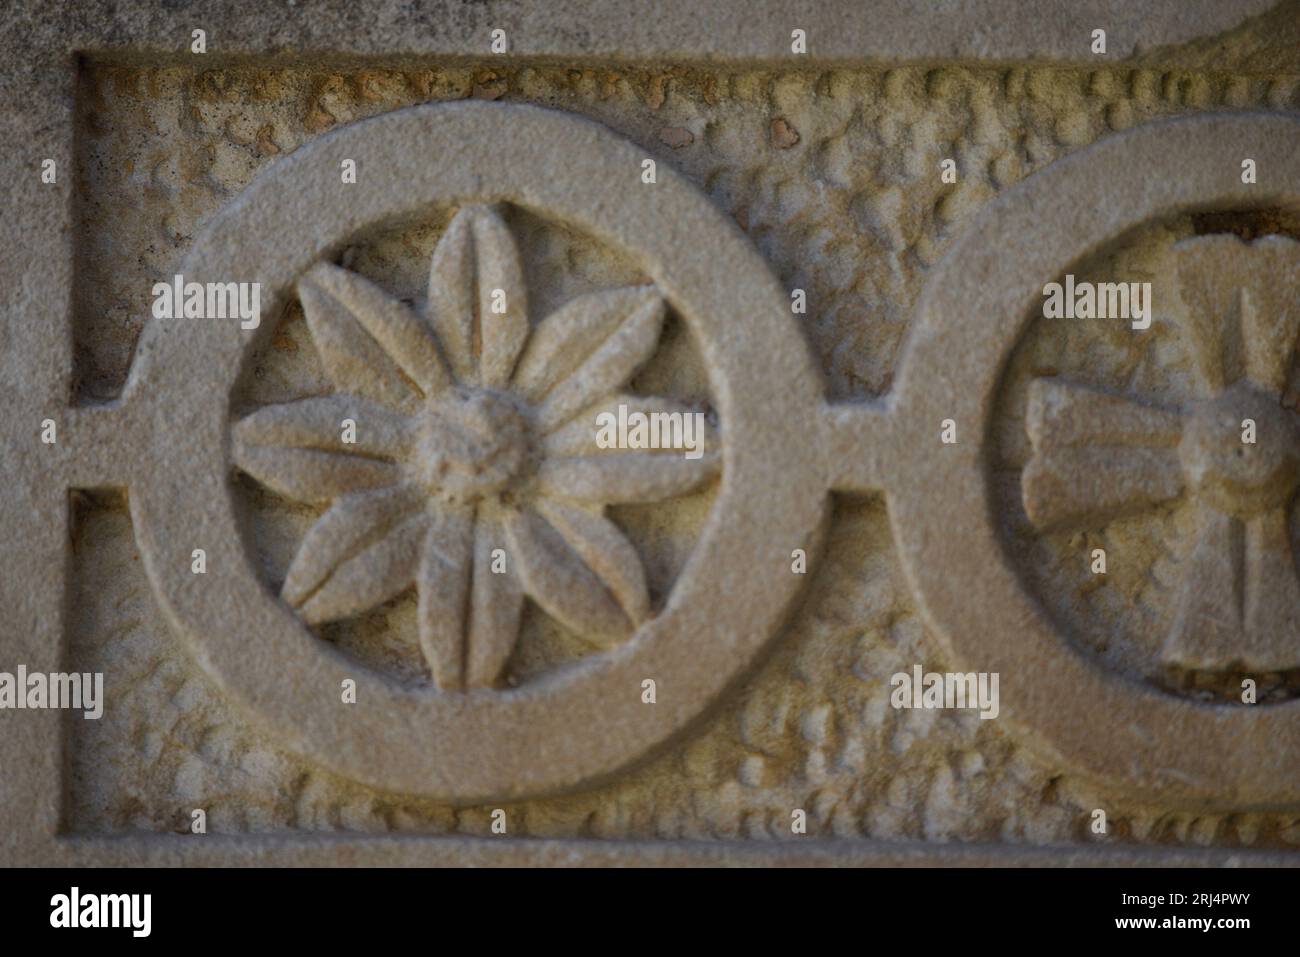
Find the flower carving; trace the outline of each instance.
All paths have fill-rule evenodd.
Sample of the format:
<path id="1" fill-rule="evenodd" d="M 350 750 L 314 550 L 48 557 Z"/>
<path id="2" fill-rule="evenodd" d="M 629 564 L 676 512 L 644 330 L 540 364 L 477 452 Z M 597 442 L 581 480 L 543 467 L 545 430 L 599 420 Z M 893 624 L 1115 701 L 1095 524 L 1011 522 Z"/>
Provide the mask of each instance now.
<path id="1" fill-rule="evenodd" d="M 703 457 L 690 459 L 677 450 L 622 450 L 597 447 L 595 421 L 602 411 L 688 412 L 677 402 L 619 392 L 656 349 L 665 312 L 664 299 L 652 284 L 579 296 L 533 326 L 529 319 L 523 271 L 514 238 L 495 208 L 474 205 L 458 211 L 432 256 L 427 301 L 410 308 L 355 273 L 321 262 L 304 274 L 297 286 L 311 335 L 336 393 L 258 409 L 233 428 L 233 460 L 243 471 L 290 499 L 330 505 L 302 541 L 285 578 L 281 595 L 309 625 L 349 618 L 416 586 L 420 645 L 437 685 L 448 692 L 496 685 L 516 644 L 525 596 L 591 646 L 606 649 L 623 640 L 652 614 L 644 570 L 635 548 L 604 512 L 606 505 L 664 500 L 691 491 L 717 474 L 721 460 L 712 432 L 706 432 Z"/>
<path id="2" fill-rule="evenodd" d="M 1177 276 L 1187 310 L 1187 333 L 1198 377 L 1210 395 L 1181 409 L 1171 409 L 1050 379 L 1032 382 L 1026 423 L 1034 454 L 1021 478 L 1026 514 L 1039 529 L 1095 525 L 1185 495 L 1197 508 L 1201 530 L 1183 572 L 1175 617 L 1160 654 L 1164 663 L 1193 669 L 1282 671 L 1300 665 L 1300 587 L 1292 549 L 1288 511 L 1300 481 L 1300 416 L 1282 404 L 1300 330 L 1300 242 L 1273 236 L 1248 244 L 1228 235 L 1186 239 L 1176 247 Z"/>

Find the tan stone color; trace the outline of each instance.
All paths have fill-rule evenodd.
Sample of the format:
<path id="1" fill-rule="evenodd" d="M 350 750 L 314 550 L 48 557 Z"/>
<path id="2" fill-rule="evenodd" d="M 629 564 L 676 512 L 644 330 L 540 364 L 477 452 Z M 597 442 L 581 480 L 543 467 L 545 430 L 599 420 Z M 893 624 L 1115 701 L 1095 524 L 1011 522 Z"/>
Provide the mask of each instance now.
<path id="1" fill-rule="evenodd" d="M 891 392 L 874 402 L 833 403 L 773 270 L 727 214 L 662 161 L 656 185 L 639 181 L 645 150 L 591 121 L 549 109 L 483 101 L 408 109 L 350 126 L 313 98 L 302 128 L 337 131 L 302 144 L 259 128 L 248 148 L 285 155 L 203 227 L 181 268 L 187 279 L 260 281 L 267 318 L 298 296 L 335 392 L 242 414 L 231 395 L 275 329 L 161 320 L 149 324 L 119 402 L 70 406 L 75 241 L 74 61 L 152 62 L 192 29 L 192 11 L 122 0 L 104 21 L 17 8 L 5 25 L 0 130 L 21 172 L 0 183 L 6 198 L 0 441 L 7 536 L 0 567 L 7 659 L 51 671 L 66 661 L 69 489 L 126 488 L 140 556 L 170 627 L 220 695 L 285 750 L 372 788 L 466 804 L 569 792 L 602 782 L 688 735 L 759 663 L 811 577 L 791 574 L 791 549 L 817 554 L 833 491 L 884 494 L 906 581 L 950 668 L 1001 672 L 1004 723 L 1052 766 L 1162 810 L 1293 808 L 1300 799 L 1300 700 L 1259 707 L 1197 703 L 1107 669 L 1043 611 L 1007 554 L 990 495 L 990 435 L 1005 367 L 1051 280 L 1138 226 L 1193 211 L 1300 210 L 1300 126 L 1293 114 L 1207 114 L 1112 135 L 1030 176 L 992 201 L 931 270 Z M 1211 237 L 1186 243 L 1181 280 L 1204 400 L 1177 409 L 1046 380 L 1033 387 L 1023 505 L 1043 528 L 1096 523 L 1183 496 L 1201 516 L 1167 659 L 1197 667 L 1293 664 L 1298 596 L 1285 519 L 1298 479 L 1295 419 L 1277 401 L 1297 338 L 1295 244 Z M 68 721 L 49 712 L 0 716 L 0 864 L 539 864 L 1294 863 L 1294 855 L 1222 849 L 932 847 L 847 839 L 749 842 L 564 841 L 300 834 L 107 836 L 68 832 Z M 995 2 L 929 10 L 888 2 L 866 18 L 836 2 L 801 11 L 811 50 L 794 68 L 821 71 L 852 62 L 1131 65 L 1134 91 L 1162 81 L 1179 97 L 1177 66 L 1228 73 L 1238 95 L 1277 64 L 1293 73 L 1292 4 L 1089 0 L 1006 21 Z M 616 3 L 595 22 L 583 3 L 494 5 L 511 40 L 510 70 L 480 72 L 463 93 L 489 101 L 515 95 L 513 62 L 649 63 L 647 140 L 678 118 L 687 85 L 668 64 L 791 65 L 788 6 L 763 1 L 752 14 L 669 0 L 656 16 Z M 222 59 L 370 57 L 423 63 L 477 55 L 486 42 L 479 8 L 379 0 L 360 29 L 346 4 L 323 2 L 305 16 L 269 6 L 207 13 Z M 721 452 L 698 463 L 591 451 L 575 417 L 621 400 L 628 377 L 657 347 L 664 314 L 677 315 L 700 350 L 718 411 Z M 576 228 L 628 257 L 650 282 L 575 299 L 547 317 L 532 315 L 503 206 Z M 719 477 L 719 497 L 671 594 L 652 605 L 638 555 L 603 506 L 676 493 Z M 311 631 L 313 624 L 355 614 L 412 581 L 420 588 L 420 643 L 439 686 L 413 689 L 348 659 Z M 427 297 L 412 308 L 334 262 L 357 235 L 439 209 L 460 209 L 432 261 Z M 302 543 L 279 595 L 269 589 L 243 538 L 233 489 L 237 472 L 329 508 Z M 570 666 L 510 689 L 498 681 L 526 594 L 596 649 Z M 801 136 L 777 110 L 798 121 L 806 146 L 772 156 L 836 164 L 813 145 L 825 138 L 777 93 L 751 125 L 757 143 L 793 147 Z M 987 158 L 1000 189 L 1019 179 L 1034 142 Z M 383 173 L 338 190 L 340 159 L 362 155 Z M 499 582 L 482 571 L 498 541 L 520 562 Z M 1238 450 L 1230 441 L 1244 416 L 1258 422 L 1258 445 Z M 689 163 L 723 128 L 708 126 L 676 156 Z M 1109 53 L 1099 61 L 1085 39 L 1099 22 L 1109 26 Z M 1133 119 L 1129 98 L 1106 108 L 1112 130 Z M 61 179 L 47 188 L 29 174 L 52 156 Z M 1094 138 L 1062 123 L 1053 151 Z M 340 708 L 338 688 L 350 679 L 365 707 Z M 41 447 L 36 423 L 56 418 L 60 441 Z M 1259 184 L 1240 183 L 1243 155 L 1258 162 Z M 190 574 L 192 548 L 207 549 L 208 574 Z M 942 420 L 957 422 L 957 444 L 937 441 Z M 358 423 L 356 445 L 338 439 L 344 418 Z M 654 708 L 640 698 L 647 677 L 659 686 Z M 710 76 L 703 103 L 727 102 Z M 1280 82 L 1268 102 L 1293 106 Z M 879 130 L 892 151 L 900 130 Z"/>

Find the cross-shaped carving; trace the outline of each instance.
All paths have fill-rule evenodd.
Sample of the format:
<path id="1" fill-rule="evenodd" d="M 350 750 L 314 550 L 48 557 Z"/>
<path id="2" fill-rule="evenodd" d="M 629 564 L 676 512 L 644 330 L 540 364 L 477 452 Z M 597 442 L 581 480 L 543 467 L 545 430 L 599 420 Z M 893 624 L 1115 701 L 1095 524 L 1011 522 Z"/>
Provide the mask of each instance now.
<path id="1" fill-rule="evenodd" d="M 1300 593 L 1289 529 L 1289 505 L 1300 482 L 1300 417 L 1282 404 L 1300 327 L 1300 242 L 1273 236 L 1248 244 L 1228 235 L 1189 239 L 1176 246 L 1177 274 L 1188 315 L 1186 328 L 1196 369 L 1210 396 L 1178 410 L 1047 379 L 1036 380 L 1031 387 L 1026 425 L 1035 452 L 1022 477 L 1023 504 L 1038 529 L 1095 525 L 1180 496 L 1187 496 L 1200 512 L 1200 536 L 1186 562 L 1177 611 L 1160 656 L 1168 664 L 1197 669 L 1285 670 L 1299 666 Z"/>

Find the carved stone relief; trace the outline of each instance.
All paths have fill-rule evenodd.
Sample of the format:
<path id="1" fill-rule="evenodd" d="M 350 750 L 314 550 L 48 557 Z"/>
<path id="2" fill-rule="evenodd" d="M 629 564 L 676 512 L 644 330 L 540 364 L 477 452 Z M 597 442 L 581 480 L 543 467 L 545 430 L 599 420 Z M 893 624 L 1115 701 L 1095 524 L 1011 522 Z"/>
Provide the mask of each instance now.
<path id="1" fill-rule="evenodd" d="M 185 832 L 191 808 L 286 860 L 313 860 L 302 834 L 419 834 L 428 854 L 469 862 L 456 837 L 488 834 L 500 808 L 516 837 L 561 837 L 594 862 L 606 840 L 635 841 L 644 861 L 680 838 L 723 839 L 723 860 L 747 841 L 816 843 L 829 856 L 882 854 L 878 840 L 1009 848 L 1051 844 L 1165 861 L 1196 847 L 1290 858 L 1300 837 L 1300 597 L 1293 502 L 1300 479 L 1300 120 L 1300 63 L 1209 68 L 1188 48 L 1189 65 L 988 64 L 964 55 L 936 67 L 827 64 L 818 69 L 502 62 L 506 65 L 227 63 L 215 69 L 107 61 L 78 67 L 70 335 L 34 346 L 20 378 L 33 420 L 2 447 L 18 474 L 6 506 L 42 521 L 21 534 L 38 562 L 68 569 L 53 623 L 70 669 L 106 676 L 105 717 L 41 726 L 69 755 L 23 792 L 74 861 L 116 861 L 101 839 Z M 240 282 L 260 289 L 260 319 L 150 316 L 149 288 L 174 276 L 207 289 Z M 1149 324 L 1045 315 L 1046 285 L 1148 282 Z M 699 422 L 694 452 L 597 441 L 597 421 Z M 982 707 L 925 703 L 922 673 L 970 674 Z M 33 623 L 56 603 L 34 586 L 16 614 Z M 1268 31 L 1256 23 L 1223 44 L 1252 51 Z M 192 861 L 189 847 L 149 845 L 153 861 Z M 1093 809 L 1106 808 L 1111 830 L 1089 831 Z M 15 636 L 5 651 L 41 663 Z"/>

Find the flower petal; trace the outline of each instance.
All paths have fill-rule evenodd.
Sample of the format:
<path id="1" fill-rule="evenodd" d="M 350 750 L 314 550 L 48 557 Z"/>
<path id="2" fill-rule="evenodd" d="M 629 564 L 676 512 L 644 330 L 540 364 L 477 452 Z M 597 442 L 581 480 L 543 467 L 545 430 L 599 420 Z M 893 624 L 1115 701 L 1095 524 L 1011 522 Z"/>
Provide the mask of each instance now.
<path id="1" fill-rule="evenodd" d="M 310 625 L 348 617 L 370 609 L 394 597 L 412 584 L 420 561 L 421 549 L 429 524 L 429 515 L 419 512 L 395 526 L 379 540 L 342 563 L 314 594 L 301 605 L 300 614 Z"/>
<path id="2" fill-rule="evenodd" d="M 671 455 L 681 455 L 686 441 L 702 452 L 717 450 L 717 434 L 704 417 L 697 421 L 702 427 L 696 428 L 697 420 L 685 418 L 701 412 L 669 398 L 615 394 L 595 403 L 575 416 L 567 423 L 544 438 L 543 446 L 546 457 L 565 457 L 606 454 L 610 450 L 597 442 L 602 427 L 597 417 L 607 413 L 619 419 L 621 406 L 630 422 L 635 422 L 634 416 L 645 416 L 648 422 L 656 423 L 654 431 L 661 437 L 658 445 L 643 451 Z"/>
<path id="3" fill-rule="evenodd" d="M 529 335 L 526 286 L 519 254 L 510 230 L 495 210 L 480 208 L 475 211 L 474 231 L 479 293 L 479 332 L 480 340 L 479 383 L 490 388 L 503 388 L 509 383 L 517 360 Z"/>
<path id="4" fill-rule="evenodd" d="M 656 287 L 647 286 L 612 290 L 578 297 L 542 321 L 535 329 L 514 376 L 514 387 L 534 403 L 541 403 L 540 419 L 544 431 L 552 430 L 599 397 L 623 386 L 656 349 L 666 307 Z"/>
<path id="5" fill-rule="evenodd" d="M 354 318 L 426 397 L 436 394 L 451 384 L 449 373 L 440 355 L 432 332 L 422 318 L 400 301 L 388 295 L 377 286 L 360 276 L 327 263 L 318 263 L 299 282 L 300 294 L 309 289 L 311 295 L 321 301 L 331 300 Z"/>
<path id="6" fill-rule="evenodd" d="M 721 458 L 718 452 L 706 453 L 699 459 L 689 459 L 680 453 L 673 455 L 643 451 L 605 452 L 590 456 L 547 458 L 538 472 L 539 487 L 544 494 L 600 504 L 621 504 L 654 502 L 686 494 L 713 478 L 720 469 Z"/>
<path id="7" fill-rule="evenodd" d="M 310 449 L 264 447 L 236 442 L 234 449 L 234 461 L 239 468 L 276 492 L 295 500 L 312 503 L 325 502 L 343 494 L 394 485 L 400 481 L 401 474 L 397 466 L 389 462 L 355 455 L 333 453 Z"/>
<path id="8" fill-rule="evenodd" d="M 303 448 L 379 457 L 398 457 L 410 446 L 411 420 L 380 405 L 344 393 L 264 407 L 241 420 L 232 430 L 237 445 Z M 354 424 L 354 442 L 344 442 L 344 421 L 350 419 Z"/>
<path id="9" fill-rule="evenodd" d="M 536 505 L 537 510 L 560 534 L 568 545 L 586 564 L 612 594 L 633 626 L 638 626 L 649 617 L 650 603 L 643 565 L 635 549 L 615 524 L 599 514 L 561 501 L 542 498 Z"/>
<path id="10" fill-rule="evenodd" d="M 498 388 L 507 384 L 529 332 L 526 291 L 521 262 L 508 227 L 495 209 L 485 206 L 467 206 L 457 213 L 437 246 L 432 259 L 428 295 L 428 315 L 458 380 Z"/>
<path id="11" fill-rule="evenodd" d="M 299 280 L 298 291 L 316 349 L 331 379 L 340 390 L 368 398 L 404 412 L 414 411 L 420 398 L 420 388 L 381 344 L 381 340 L 400 341 L 403 337 L 398 329 L 409 329 L 410 321 L 419 321 L 405 307 L 359 276 L 322 262 L 314 267 Z M 414 357 L 414 346 L 402 351 L 408 360 Z M 376 330 L 388 330 L 379 332 L 381 339 L 371 334 Z"/>
<path id="12" fill-rule="evenodd" d="M 290 498 L 308 502 L 324 502 L 339 495 L 396 484 L 401 477 L 397 466 L 374 456 L 395 457 L 407 446 L 409 425 L 404 418 L 376 404 L 350 396 L 338 395 L 266 407 L 238 422 L 232 430 L 232 457 L 236 465 L 261 483 Z M 355 444 L 343 442 L 343 420 L 351 418 L 356 423 Z"/>
<path id="13" fill-rule="evenodd" d="M 629 636 L 634 626 L 609 590 L 564 539 L 537 514 L 530 511 L 513 511 L 508 514 L 504 524 L 511 557 L 517 561 L 526 592 L 543 609 L 567 628 L 597 647 L 610 647 Z"/>
<path id="14" fill-rule="evenodd" d="M 400 520 L 419 505 L 420 497 L 416 489 L 401 485 L 388 488 L 343 496 L 314 524 L 302 541 L 287 573 L 281 594 L 283 599 L 291 605 L 299 606 L 338 568 L 385 534 Z"/>
<path id="15" fill-rule="evenodd" d="M 452 512 L 440 512 L 432 517 L 417 575 L 419 595 L 418 617 L 420 645 L 437 685 L 444 690 L 459 690 L 464 688 L 466 625 L 469 611 L 467 600 L 473 565 L 474 519 L 472 509 Z"/>
<path id="16" fill-rule="evenodd" d="M 516 646 L 523 606 L 523 589 L 516 560 L 507 552 L 503 564 L 494 570 L 493 550 L 506 548 L 507 541 L 498 516 L 481 508 L 475 524 L 474 565 L 470 599 L 470 618 L 465 657 L 465 684 L 467 689 L 494 686 Z"/>
<path id="17" fill-rule="evenodd" d="M 455 216 L 435 248 L 432 258 L 427 296 L 426 315 L 435 332 L 455 378 L 460 382 L 471 383 L 476 379 L 474 329 L 477 298 L 475 288 L 476 270 L 473 247 L 473 233 L 471 217 L 462 213 Z"/>

